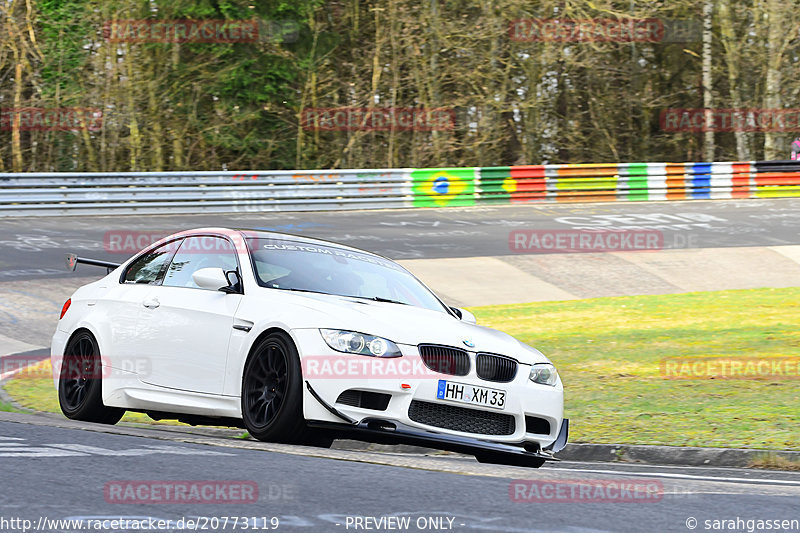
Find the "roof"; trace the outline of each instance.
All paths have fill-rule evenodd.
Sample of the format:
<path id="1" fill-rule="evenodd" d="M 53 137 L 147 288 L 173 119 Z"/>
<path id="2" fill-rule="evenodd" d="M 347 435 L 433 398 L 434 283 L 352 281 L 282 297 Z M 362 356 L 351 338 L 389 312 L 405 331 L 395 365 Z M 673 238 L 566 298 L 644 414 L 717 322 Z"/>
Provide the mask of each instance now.
<path id="1" fill-rule="evenodd" d="M 266 239 L 287 240 L 293 242 L 308 244 L 313 244 L 342 249 L 374 256 L 392 261 L 393 260 L 372 252 L 339 243 L 322 239 L 312 237 L 257 229 L 241 228 L 207 227 L 182 231 L 172 236 L 185 236 L 200 233 L 213 233 L 224 234 L 238 233 L 246 237 L 256 237 Z"/>

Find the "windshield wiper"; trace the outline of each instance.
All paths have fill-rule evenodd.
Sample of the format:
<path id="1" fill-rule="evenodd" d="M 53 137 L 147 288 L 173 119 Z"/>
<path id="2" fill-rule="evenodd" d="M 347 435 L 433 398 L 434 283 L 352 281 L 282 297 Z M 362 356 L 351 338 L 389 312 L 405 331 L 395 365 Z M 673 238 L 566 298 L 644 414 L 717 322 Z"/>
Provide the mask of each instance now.
<path id="1" fill-rule="evenodd" d="M 301 292 L 320 294 L 325 294 L 330 295 L 330 293 L 323 292 L 314 290 L 297 288 L 289 287 L 268 287 L 268 288 L 280 290 L 284 291 Z"/>
<path id="2" fill-rule="evenodd" d="M 404 305 L 409 305 L 407 303 L 390 299 L 384 298 L 379 296 L 375 296 L 373 297 L 367 298 L 378 302 L 392 303 Z"/>
<path id="3" fill-rule="evenodd" d="M 407 305 L 411 305 L 407 303 L 377 296 L 368 297 L 364 296 L 343 295 L 332 293 L 328 293 L 320 291 L 289 287 L 269 287 L 269 288 L 286 291 L 301 292 L 305 292 L 319 294 L 364 299 L 380 302 Z"/>

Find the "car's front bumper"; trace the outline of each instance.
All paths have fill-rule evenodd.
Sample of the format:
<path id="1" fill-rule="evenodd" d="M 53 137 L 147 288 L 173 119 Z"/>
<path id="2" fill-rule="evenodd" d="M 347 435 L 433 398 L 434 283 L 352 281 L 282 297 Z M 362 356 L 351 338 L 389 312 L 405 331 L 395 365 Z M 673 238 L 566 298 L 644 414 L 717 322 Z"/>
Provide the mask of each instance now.
<path id="1" fill-rule="evenodd" d="M 364 356 L 345 354 L 333 351 L 326 344 L 317 330 L 295 330 L 307 385 L 304 395 L 304 417 L 313 423 L 347 424 L 358 431 L 387 434 L 387 428 L 380 429 L 377 420 L 395 424 L 391 434 L 396 438 L 407 437 L 418 440 L 433 439 L 440 444 L 444 443 L 477 441 L 482 445 L 493 443 L 513 446 L 517 449 L 527 444 L 529 448 L 543 450 L 553 446 L 562 434 L 566 436 L 567 426 L 563 421 L 563 389 L 560 382 L 554 387 L 532 383 L 528 378 L 530 365 L 520 364 L 516 376 L 511 382 L 501 383 L 490 382 L 477 377 L 473 363 L 467 376 L 457 376 L 438 374 L 422 374 L 417 371 L 422 363 L 416 346 L 400 345 L 404 356 L 394 361 L 403 360 L 404 365 L 393 365 L 398 369 L 412 370 L 408 372 L 387 372 L 381 375 L 344 372 L 321 376 L 317 373 L 305 373 L 310 361 L 318 357 L 329 360 L 359 358 Z M 424 402 L 424 406 L 442 410 L 443 416 L 450 412 L 469 415 L 471 409 L 477 416 L 486 413 L 493 417 L 513 417 L 513 431 L 494 434 L 450 429 L 442 425 L 421 423 L 410 416 L 411 402 Z M 439 380 L 443 380 L 506 391 L 506 401 L 502 410 L 437 399 Z M 337 402 L 343 391 L 356 390 L 392 395 L 387 406 L 379 410 L 353 406 Z M 526 417 L 547 422 L 548 432 L 541 431 L 542 424 L 534 425 L 526 424 Z"/>
<path id="2" fill-rule="evenodd" d="M 310 422 L 309 425 L 316 428 L 345 432 L 348 438 L 358 438 L 371 442 L 425 446 L 472 455 L 488 452 L 501 453 L 514 456 L 537 458 L 549 461 L 559 461 L 553 454 L 563 449 L 568 440 L 568 419 L 564 419 L 561 432 L 553 448 L 539 450 L 526 448 L 524 443 L 500 443 L 474 438 L 451 435 L 421 430 L 397 424 L 387 426 L 383 420 L 367 418 L 356 424 L 351 425 L 326 422 Z"/>

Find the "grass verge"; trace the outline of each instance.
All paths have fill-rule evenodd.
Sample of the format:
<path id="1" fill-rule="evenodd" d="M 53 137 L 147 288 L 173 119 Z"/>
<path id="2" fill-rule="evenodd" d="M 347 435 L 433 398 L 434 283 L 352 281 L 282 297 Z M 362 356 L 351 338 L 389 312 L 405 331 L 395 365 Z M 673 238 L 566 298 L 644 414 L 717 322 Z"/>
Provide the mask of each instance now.
<path id="1" fill-rule="evenodd" d="M 565 413 L 571 420 L 571 440 L 575 442 L 647 444 L 778 449 L 800 449 L 800 387 L 797 379 L 664 379 L 660 362 L 667 357 L 746 357 L 753 358 L 800 357 L 800 288 L 703 292 L 669 295 L 620 297 L 473 308 L 480 323 L 509 333 L 544 352 L 556 364 L 565 386 Z"/>
<path id="2" fill-rule="evenodd" d="M 13 405 L 0 399 L 0 412 L 23 412 L 22 410 L 18 409 Z"/>
<path id="3" fill-rule="evenodd" d="M 796 461 L 782 457 L 767 454 L 751 462 L 749 467 L 753 468 L 779 470 L 786 471 L 800 471 L 800 461 Z"/>
<path id="4" fill-rule="evenodd" d="M 4 385 L 5 392 L 21 406 L 39 411 L 61 413 L 56 390 L 52 378 L 52 368 L 49 360 L 45 360 L 33 367 L 29 367 L 17 377 L 9 379 Z M 141 424 L 186 425 L 173 420 L 155 421 L 145 414 L 140 413 L 127 412 L 120 421 Z M 0 411 L 4 410 L 0 403 Z M 18 411 L 11 405 L 12 410 Z"/>

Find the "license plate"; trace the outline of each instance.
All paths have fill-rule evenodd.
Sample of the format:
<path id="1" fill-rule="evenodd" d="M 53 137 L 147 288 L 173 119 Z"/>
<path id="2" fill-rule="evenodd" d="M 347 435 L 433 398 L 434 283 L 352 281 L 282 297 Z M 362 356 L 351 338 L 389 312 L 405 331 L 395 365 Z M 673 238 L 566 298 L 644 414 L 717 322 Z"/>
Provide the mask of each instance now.
<path id="1" fill-rule="evenodd" d="M 503 409 L 505 405 L 506 391 L 444 380 L 438 380 L 437 399 L 448 400 L 498 409 Z"/>

